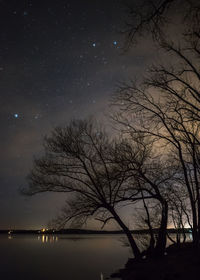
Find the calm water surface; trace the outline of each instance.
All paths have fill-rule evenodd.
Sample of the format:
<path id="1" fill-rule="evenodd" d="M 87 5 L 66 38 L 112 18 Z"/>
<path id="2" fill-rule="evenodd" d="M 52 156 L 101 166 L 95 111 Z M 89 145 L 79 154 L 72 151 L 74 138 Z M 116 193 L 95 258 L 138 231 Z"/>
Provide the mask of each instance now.
<path id="1" fill-rule="evenodd" d="M 16 235 L 12 236 L 4 235 L 0 235 L 0 246 L 1 250 L 0 263 L 0 279 L 5 280 L 14 280 L 18 279 L 23 280 L 92 280 L 100 280 L 100 274 L 104 274 L 104 279 L 119 268 L 123 267 L 129 257 L 132 257 L 130 249 L 124 246 L 122 241 L 123 237 L 122 235 L 44 235 Z"/>

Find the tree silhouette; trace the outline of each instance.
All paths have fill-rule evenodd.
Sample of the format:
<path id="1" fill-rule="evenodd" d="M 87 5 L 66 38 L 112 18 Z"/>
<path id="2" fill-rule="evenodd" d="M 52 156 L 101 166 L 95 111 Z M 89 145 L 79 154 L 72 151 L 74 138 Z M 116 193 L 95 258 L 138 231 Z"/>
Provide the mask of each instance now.
<path id="1" fill-rule="evenodd" d="M 133 252 L 136 258 L 140 258 L 140 252 L 136 243 L 130 231 L 120 217 L 117 208 L 124 200 L 124 186 L 126 169 L 120 168 L 113 158 L 116 149 L 114 141 L 109 141 L 108 137 L 105 132 L 101 129 L 91 120 L 74 120 L 67 126 L 63 128 L 60 127 L 55 129 L 50 137 L 46 137 L 44 143 L 45 149 L 45 153 L 43 157 L 35 160 L 33 168 L 28 178 L 29 183 L 29 187 L 22 191 L 28 195 L 32 195 L 42 192 L 54 192 L 71 193 L 67 200 L 67 205 L 63 210 L 62 214 L 59 218 L 59 222 L 63 227 L 69 220 L 75 220 L 81 223 L 86 222 L 88 218 L 92 216 L 103 223 L 103 227 L 110 219 L 114 219 L 125 233 L 128 239 Z"/>
<path id="2" fill-rule="evenodd" d="M 123 34 L 125 34 L 125 49 L 129 49 L 129 48 L 137 43 L 141 37 L 143 37 L 150 34 L 154 42 L 159 42 L 161 38 L 165 38 L 170 34 L 168 33 L 170 24 L 173 26 L 177 24 L 176 20 L 178 16 L 180 25 L 192 26 L 192 28 L 198 26 L 200 7 L 198 0 L 158 0 L 154 1 L 150 0 L 144 0 L 137 3 L 133 1 L 129 1 L 126 5 L 127 11 L 127 18 L 125 22 L 125 26 L 122 31 Z M 173 12 L 176 11 L 176 13 Z"/>
<path id="3" fill-rule="evenodd" d="M 200 79 L 200 74 L 198 65 L 200 56 L 200 48 L 199 43 L 200 35 L 200 31 L 197 26 L 192 26 L 189 33 L 184 33 L 182 42 L 177 46 L 175 41 L 169 42 L 163 39 L 159 42 L 160 47 L 163 51 L 167 51 L 170 58 L 171 64 L 155 65 L 149 69 L 149 76 L 143 79 L 142 83 L 138 85 L 136 82 L 122 85 L 114 98 L 114 103 L 118 105 L 121 109 L 114 117 L 118 122 L 124 126 L 125 130 L 131 133 L 141 133 L 151 138 L 163 154 L 173 157 L 173 164 L 179 168 L 179 176 L 184 180 L 184 184 L 187 190 L 192 213 L 193 237 L 195 243 L 198 243 L 200 231 L 200 201 L 199 186 L 200 182 L 199 173 L 199 146 L 200 140 L 199 136 L 200 122 L 200 97 L 199 93 Z"/>
<path id="4" fill-rule="evenodd" d="M 171 168 L 162 161 L 158 157 L 154 157 L 153 143 L 142 133 L 133 134 L 128 140 L 121 141 L 116 154 L 118 164 L 124 168 L 127 168 L 126 177 L 127 175 L 127 184 L 126 199 L 133 202 L 137 199 L 143 202 L 143 221 L 142 226 L 148 225 L 149 231 L 151 236 L 149 245 L 152 255 L 163 255 L 165 251 L 168 220 L 168 199 L 167 195 L 169 188 L 173 183 L 175 174 L 176 174 L 177 170 L 176 168 Z M 149 206 L 155 204 L 155 200 L 160 206 L 160 217 L 161 215 L 160 223 L 156 225 L 159 227 L 157 240 L 154 239 L 152 227 L 152 219 L 150 216 Z M 145 202 L 150 201 L 148 204 Z"/>

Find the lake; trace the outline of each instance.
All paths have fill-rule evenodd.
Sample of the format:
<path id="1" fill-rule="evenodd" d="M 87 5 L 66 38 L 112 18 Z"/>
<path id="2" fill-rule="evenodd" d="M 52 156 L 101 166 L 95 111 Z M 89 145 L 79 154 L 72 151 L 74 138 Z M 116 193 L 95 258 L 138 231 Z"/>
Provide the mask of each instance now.
<path id="1" fill-rule="evenodd" d="M 37 235 L 12 235 L 0 234 L 0 241 L 1 254 L 0 261 L 0 278 L 3 280 L 14 280 L 18 279 L 23 280 L 80 280 L 101 280 L 101 272 L 105 278 L 118 269 L 123 267 L 129 257 L 132 257 L 130 248 L 124 246 L 123 239 L 123 235 Z"/>

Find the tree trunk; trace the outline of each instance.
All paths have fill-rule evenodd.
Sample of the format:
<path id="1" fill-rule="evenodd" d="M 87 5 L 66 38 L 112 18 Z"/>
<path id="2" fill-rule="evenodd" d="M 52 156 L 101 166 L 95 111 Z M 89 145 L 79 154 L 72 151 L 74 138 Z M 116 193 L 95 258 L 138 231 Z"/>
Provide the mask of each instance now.
<path id="1" fill-rule="evenodd" d="M 192 213 L 192 220 L 193 224 L 192 231 L 193 243 L 195 247 L 198 245 L 198 230 L 197 215 L 195 204 L 195 202 L 194 201 L 190 201 L 191 205 Z"/>
<path id="2" fill-rule="evenodd" d="M 147 206 L 144 198 L 143 191 L 140 193 L 142 194 L 143 204 L 146 212 L 147 218 L 147 222 L 146 220 L 149 229 L 150 235 L 150 240 L 149 247 L 147 249 L 147 255 L 152 255 L 153 251 L 154 253 L 155 240 L 153 230 L 151 223 L 151 221 L 148 207 Z"/>
<path id="3" fill-rule="evenodd" d="M 200 197 L 199 190 L 198 188 L 197 194 L 198 198 L 197 203 L 198 203 L 197 207 L 198 211 L 197 209 L 198 213 L 198 218 L 197 233 L 198 231 L 197 236 L 196 244 L 194 244 L 198 247 L 200 247 Z"/>
<path id="4" fill-rule="evenodd" d="M 119 216 L 114 209 L 115 208 L 109 208 L 110 213 L 112 214 L 116 221 L 122 229 L 126 235 L 130 244 L 132 251 L 134 255 L 135 259 L 139 259 L 141 258 L 141 254 L 139 249 L 129 229 L 128 228 L 123 222 Z"/>
<path id="5" fill-rule="evenodd" d="M 161 202 L 162 206 L 162 213 L 161 224 L 159 229 L 157 243 L 155 249 L 155 254 L 156 256 L 160 256 L 164 255 L 165 250 L 166 246 L 167 229 L 168 217 L 168 205 L 166 201 L 163 201 Z"/>

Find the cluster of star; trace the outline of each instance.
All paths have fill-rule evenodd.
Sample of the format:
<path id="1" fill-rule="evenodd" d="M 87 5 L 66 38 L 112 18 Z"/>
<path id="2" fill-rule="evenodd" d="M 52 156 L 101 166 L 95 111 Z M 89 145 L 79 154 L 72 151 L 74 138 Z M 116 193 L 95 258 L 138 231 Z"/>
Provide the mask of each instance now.
<path id="1" fill-rule="evenodd" d="M 20 116 L 23 116 L 18 113 L 14 113 L 16 114 L 13 114 L 13 117 L 16 119 L 20 118 Z M 36 114 L 32 117 L 36 120 L 38 119 L 42 116 L 40 114 Z"/>
<path id="2" fill-rule="evenodd" d="M 118 45 L 118 42 L 117 41 L 113 41 L 113 45 L 116 46 Z M 95 43 L 94 41 L 92 44 L 93 47 L 96 47 L 97 45 L 96 41 Z"/>

